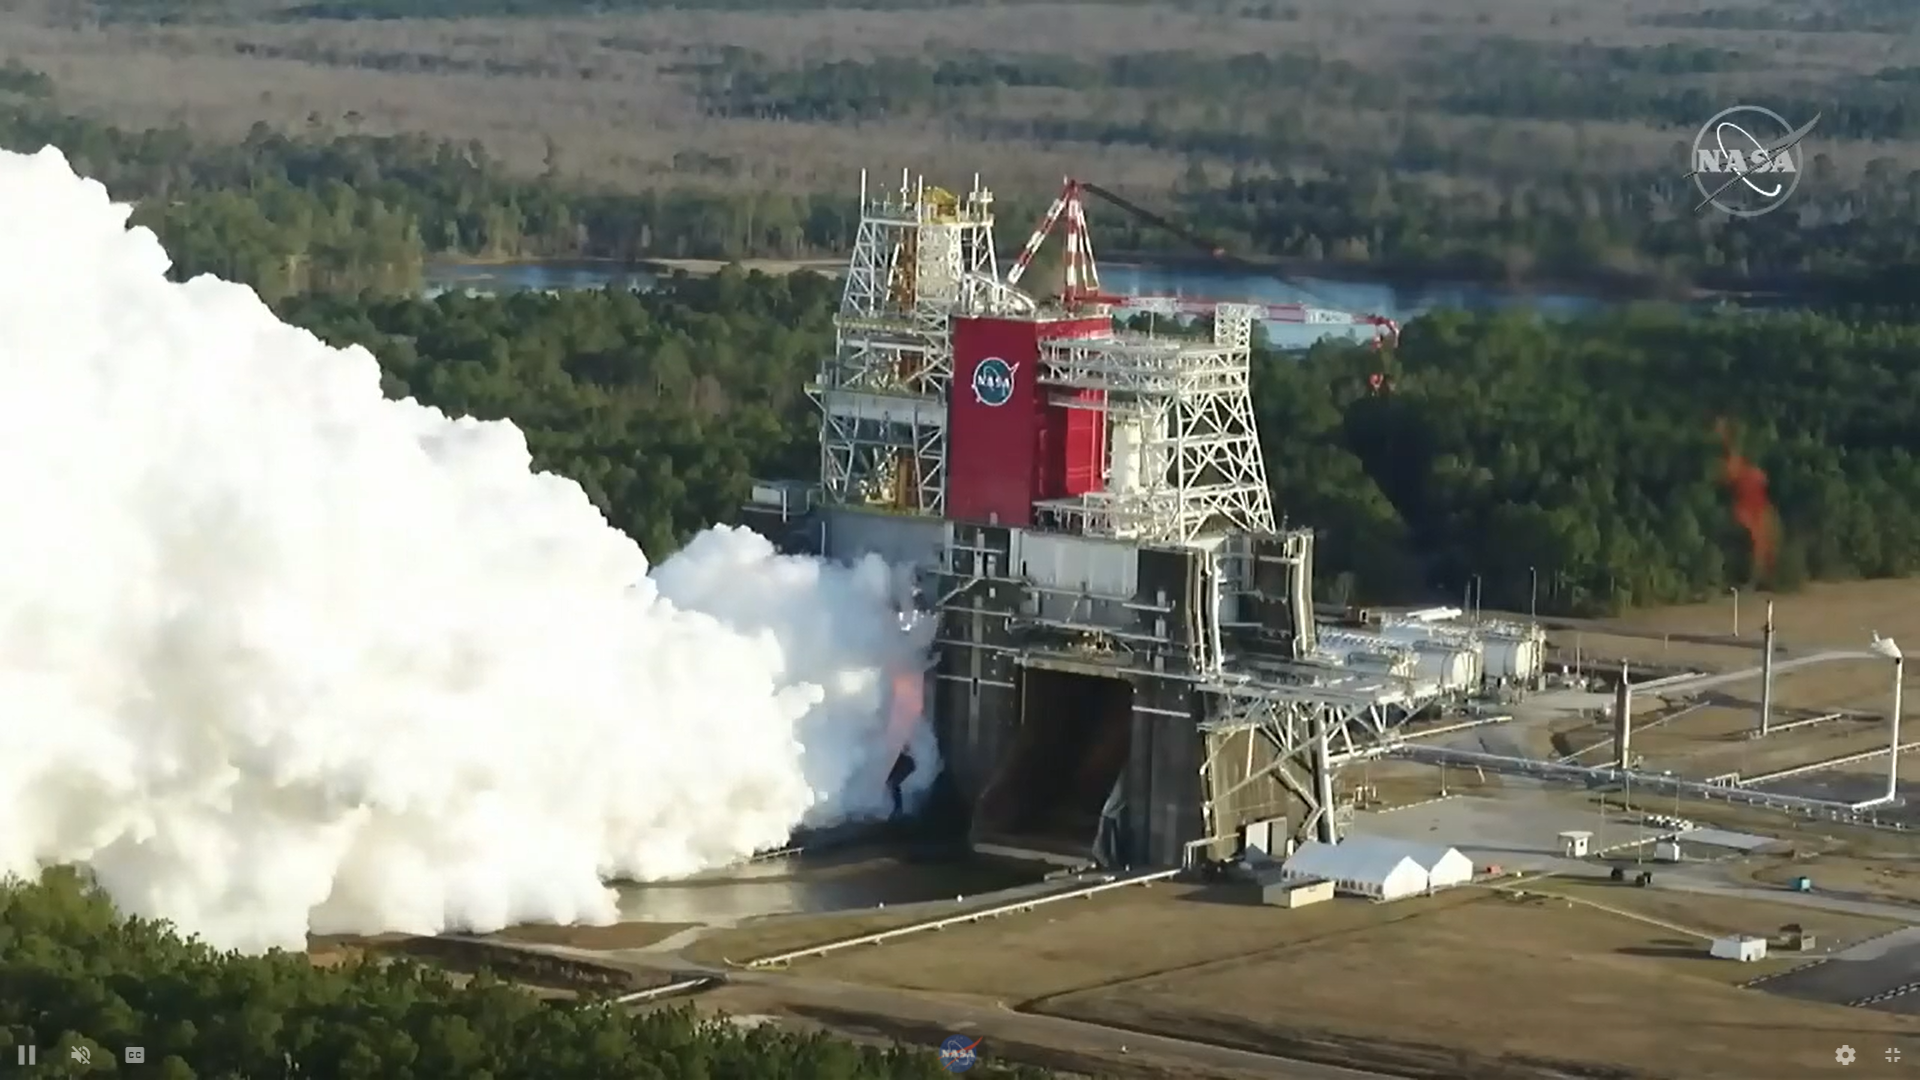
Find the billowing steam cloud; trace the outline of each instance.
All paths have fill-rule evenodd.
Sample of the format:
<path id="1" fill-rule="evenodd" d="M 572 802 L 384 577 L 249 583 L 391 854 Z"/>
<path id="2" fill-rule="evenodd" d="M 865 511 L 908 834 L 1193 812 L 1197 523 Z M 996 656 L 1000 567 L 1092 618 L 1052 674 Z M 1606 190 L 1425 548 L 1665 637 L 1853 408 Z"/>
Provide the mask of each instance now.
<path id="1" fill-rule="evenodd" d="M 376 360 L 362 349 L 336 350 L 278 321 L 247 289 L 210 279 L 169 284 L 161 246 L 52 150 L 30 158 L 0 152 L 0 363 L 0 497 L 0 872 L 29 876 L 51 863 L 86 863 L 125 910 L 167 918 L 225 948 L 300 947 L 311 932 L 428 931 L 529 921 L 609 921 L 615 910 L 603 877 L 667 877 L 723 864 L 785 839 L 796 825 L 890 810 L 886 760 L 900 743 L 888 716 L 891 678 L 925 651 L 924 627 L 905 634 L 893 610 L 902 583 L 878 562 L 847 568 L 779 556 L 751 532 L 714 529 L 657 569 L 566 480 L 533 472 L 519 431 L 381 399 Z M 907 739 L 922 787 L 934 770 L 925 722 Z"/>

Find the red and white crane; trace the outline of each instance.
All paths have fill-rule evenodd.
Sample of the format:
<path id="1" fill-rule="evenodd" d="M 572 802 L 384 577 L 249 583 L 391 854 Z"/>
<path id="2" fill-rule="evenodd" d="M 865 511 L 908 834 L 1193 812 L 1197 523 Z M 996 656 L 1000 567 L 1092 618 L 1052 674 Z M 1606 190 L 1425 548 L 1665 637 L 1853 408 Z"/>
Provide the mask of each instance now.
<path id="1" fill-rule="evenodd" d="M 1116 295 L 1102 291 L 1081 195 L 1089 194 L 1191 243 L 1217 258 L 1230 259 L 1225 249 L 1099 185 L 1068 177 L 1060 195 L 1054 200 L 1008 272 L 1006 284 L 1016 287 L 1049 235 L 1065 221 L 1064 286 L 1060 301 L 1068 307 L 1098 305 L 1122 307 L 1171 315 L 1211 315 L 1224 301 L 1165 295 Z M 1333 327 L 1372 327 L 1375 347 L 1395 342 L 1399 329 L 1395 320 L 1377 314 L 1357 313 L 1304 304 L 1251 304 L 1240 305 L 1253 309 L 1256 318 L 1266 321 Z"/>

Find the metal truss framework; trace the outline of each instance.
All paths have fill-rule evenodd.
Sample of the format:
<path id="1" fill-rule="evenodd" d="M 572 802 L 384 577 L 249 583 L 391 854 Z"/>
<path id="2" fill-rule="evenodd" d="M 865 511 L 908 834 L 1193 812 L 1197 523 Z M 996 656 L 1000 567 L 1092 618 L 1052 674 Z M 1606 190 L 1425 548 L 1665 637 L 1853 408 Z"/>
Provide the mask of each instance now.
<path id="1" fill-rule="evenodd" d="M 1251 769 L 1229 789 L 1215 792 L 1213 782 L 1221 740 L 1211 739 L 1201 769 L 1204 835 L 1217 838 L 1222 824 L 1218 819 L 1224 803 L 1238 790 L 1272 775 L 1298 799 L 1308 812 L 1298 831 L 1330 843 L 1338 840 L 1334 783 L 1335 772 L 1346 762 L 1376 756 L 1375 747 L 1391 744 L 1392 732 L 1419 707 L 1403 690 L 1386 687 L 1343 688 L 1311 685 L 1292 686 L 1222 680 L 1204 686 L 1214 705 L 1199 727 L 1207 735 L 1251 731 L 1268 744 L 1274 755 L 1263 768 Z"/>
<path id="2" fill-rule="evenodd" d="M 1223 308 L 1212 345 L 1139 337 L 1053 340 L 1043 343 L 1039 378 L 1054 388 L 1101 391 L 1101 400 L 1085 401 L 1061 394 L 1055 404 L 1104 410 L 1116 420 L 1138 423 L 1139 482 L 1119 480 L 1120 461 L 1113 461 L 1106 489 L 1037 505 L 1062 525 L 1090 536 L 1131 539 L 1147 543 L 1185 543 L 1228 528 L 1263 534 L 1277 531 L 1250 395 L 1249 347 L 1251 324 L 1246 307 Z"/>
<path id="3" fill-rule="evenodd" d="M 836 322 L 836 348 L 807 389 L 823 412 L 820 431 L 822 495 L 827 503 L 879 506 L 910 513 L 937 515 L 943 512 L 947 448 L 945 400 L 953 369 L 950 322 L 952 313 L 998 302 L 998 290 L 991 193 L 977 181 L 965 196 L 958 196 L 903 173 L 898 191 L 871 193 L 863 171 L 861 185 L 862 216 Z"/>

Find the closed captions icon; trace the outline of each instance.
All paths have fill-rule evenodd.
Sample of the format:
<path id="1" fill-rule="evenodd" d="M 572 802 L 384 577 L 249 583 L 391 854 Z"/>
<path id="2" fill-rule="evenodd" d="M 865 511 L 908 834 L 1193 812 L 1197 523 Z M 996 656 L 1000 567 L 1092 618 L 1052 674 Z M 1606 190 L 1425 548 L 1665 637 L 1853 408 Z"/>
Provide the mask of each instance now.
<path id="1" fill-rule="evenodd" d="M 139 1046 L 130 1046 L 125 1048 L 122 1055 L 124 1063 L 131 1064 L 143 1064 L 146 1060 L 144 1048 Z"/>

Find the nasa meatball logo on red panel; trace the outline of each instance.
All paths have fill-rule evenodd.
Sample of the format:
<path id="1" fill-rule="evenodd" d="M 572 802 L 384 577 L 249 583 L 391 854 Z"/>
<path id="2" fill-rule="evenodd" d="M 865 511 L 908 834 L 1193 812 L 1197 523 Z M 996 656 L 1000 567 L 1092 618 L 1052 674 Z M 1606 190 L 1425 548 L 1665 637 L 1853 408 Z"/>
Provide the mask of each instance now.
<path id="1" fill-rule="evenodd" d="M 1018 366 L 996 356 L 981 360 L 974 370 L 971 383 L 977 402 L 990 407 L 997 407 L 1006 404 L 1011 398 Z"/>

